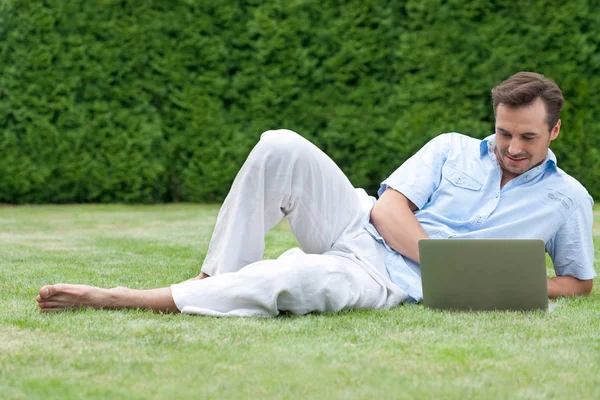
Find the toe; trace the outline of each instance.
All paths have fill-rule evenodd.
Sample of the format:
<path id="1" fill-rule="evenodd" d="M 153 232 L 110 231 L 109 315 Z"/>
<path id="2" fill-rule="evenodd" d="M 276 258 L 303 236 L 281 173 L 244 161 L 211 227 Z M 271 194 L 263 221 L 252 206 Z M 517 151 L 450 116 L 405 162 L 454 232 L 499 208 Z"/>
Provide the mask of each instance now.
<path id="1" fill-rule="evenodd" d="M 40 309 L 44 311 L 66 309 L 67 307 L 63 304 L 58 302 L 48 301 L 44 301 L 39 303 L 39 305 Z"/>
<path id="2" fill-rule="evenodd" d="M 46 285 L 41 288 L 39 293 L 40 295 L 40 299 L 47 299 L 54 295 L 56 292 L 55 288 L 51 285 Z"/>

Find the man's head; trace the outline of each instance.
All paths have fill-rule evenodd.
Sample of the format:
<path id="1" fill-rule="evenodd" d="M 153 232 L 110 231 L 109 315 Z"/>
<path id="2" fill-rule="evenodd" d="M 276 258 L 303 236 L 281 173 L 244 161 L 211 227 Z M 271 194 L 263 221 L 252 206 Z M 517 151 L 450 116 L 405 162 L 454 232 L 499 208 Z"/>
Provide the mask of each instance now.
<path id="1" fill-rule="evenodd" d="M 505 178 L 510 179 L 527 171 L 545 160 L 550 142 L 558 136 L 561 124 L 560 115 L 564 101 L 562 92 L 556 83 L 540 74 L 529 72 L 519 72 L 492 89 L 492 97 L 495 115 L 496 154 Z"/>

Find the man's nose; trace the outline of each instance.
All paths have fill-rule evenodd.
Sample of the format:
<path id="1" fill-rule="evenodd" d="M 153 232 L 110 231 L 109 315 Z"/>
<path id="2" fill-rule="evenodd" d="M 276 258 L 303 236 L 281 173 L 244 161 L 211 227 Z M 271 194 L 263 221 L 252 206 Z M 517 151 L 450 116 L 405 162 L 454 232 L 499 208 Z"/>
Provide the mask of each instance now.
<path id="1" fill-rule="evenodd" d="M 511 155 L 520 155 L 522 152 L 522 146 L 519 140 L 518 140 L 512 139 L 514 140 L 511 140 L 508 150 L 508 153 Z"/>

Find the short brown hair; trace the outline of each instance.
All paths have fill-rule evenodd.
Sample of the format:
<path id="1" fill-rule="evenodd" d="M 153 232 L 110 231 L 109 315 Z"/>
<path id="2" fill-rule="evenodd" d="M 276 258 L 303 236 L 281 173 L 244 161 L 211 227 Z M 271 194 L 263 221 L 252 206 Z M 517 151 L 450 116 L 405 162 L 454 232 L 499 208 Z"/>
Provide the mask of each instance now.
<path id="1" fill-rule="evenodd" d="M 555 126 L 559 118 L 564 103 L 564 99 L 562 91 L 554 81 L 540 74 L 532 72 L 518 72 L 507 79 L 491 90 L 494 112 L 495 113 L 499 104 L 503 104 L 512 108 L 516 108 L 529 105 L 540 97 L 544 103 L 547 115 L 546 118 L 550 130 Z"/>

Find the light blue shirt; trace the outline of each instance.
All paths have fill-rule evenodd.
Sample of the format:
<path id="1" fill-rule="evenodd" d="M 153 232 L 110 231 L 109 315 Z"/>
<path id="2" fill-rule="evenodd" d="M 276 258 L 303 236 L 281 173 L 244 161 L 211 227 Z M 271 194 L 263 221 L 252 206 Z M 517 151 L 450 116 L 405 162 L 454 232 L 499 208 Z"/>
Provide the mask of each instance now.
<path id="1" fill-rule="evenodd" d="M 551 149 L 543 163 L 511 180 L 500 190 L 502 172 L 495 155 L 495 139 L 493 135 L 481 140 L 456 133 L 447 133 L 434 138 L 382 183 L 378 192 L 379 196 L 389 187 L 401 192 L 419 208 L 414 214 L 430 238 L 518 238 L 543 239 L 547 252 L 553 260 L 556 275 L 567 275 L 584 280 L 591 279 L 596 276 L 593 266 L 594 252 L 592 236 L 593 214 L 593 200 L 583 186 L 576 180 L 557 167 L 556 158 Z M 422 291 L 419 265 L 390 248 L 369 221 L 364 227 L 376 240 L 384 244 L 388 251 L 386 267 L 392 281 L 411 296 L 414 301 L 422 301 Z"/>

